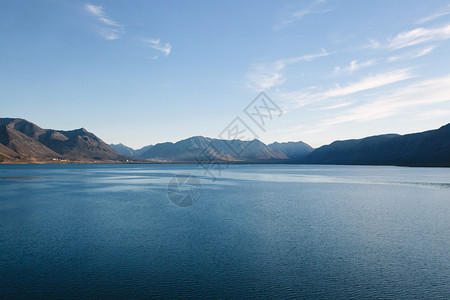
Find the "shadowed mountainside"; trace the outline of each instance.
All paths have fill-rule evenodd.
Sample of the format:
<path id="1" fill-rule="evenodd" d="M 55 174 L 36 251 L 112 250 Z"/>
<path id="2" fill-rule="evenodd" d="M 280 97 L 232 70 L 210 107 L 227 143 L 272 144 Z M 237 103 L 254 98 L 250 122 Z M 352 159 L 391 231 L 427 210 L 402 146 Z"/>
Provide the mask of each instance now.
<path id="1" fill-rule="evenodd" d="M 157 161 L 174 162 L 218 161 L 241 162 L 261 162 L 275 160 L 285 160 L 289 158 L 283 153 L 273 149 L 258 140 L 249 141 L 233 140 L 232 141 L 196 136 L 174 143 L 163 143 L 157 144 L 138 157 L 144 159 Z"/>
<path id="2" fill-rule="evenodd" d="M 276 142 L 268 145 L 269 147 L 275 151 L 278 151 L 283 153 L 291 160 L 297 160 L 302 158 L 306 156 L 311 153 L 314 149 L 309 145 L 303 142 L 299 141 L 300 142 L 288 142 L 280 143 Z"/>
<path id="3" fill-rule="evenodd" d="M 315 150 L 309 155 L 297 162 L 312 164 L 339 164 L 388 165 L 423 166 L 450 166 L 450 123 L 436 130 L 432 130 L 418 133 L 403 135 L 398 135 L 394 134 L 375 136 L 357 140 L 336 141 L 329 145 L 323 146 Z"/>

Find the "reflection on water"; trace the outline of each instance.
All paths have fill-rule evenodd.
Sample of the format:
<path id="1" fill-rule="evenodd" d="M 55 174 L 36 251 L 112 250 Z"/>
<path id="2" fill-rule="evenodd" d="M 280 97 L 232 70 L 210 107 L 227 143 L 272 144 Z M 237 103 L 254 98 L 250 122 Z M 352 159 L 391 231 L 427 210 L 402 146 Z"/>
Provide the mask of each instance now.
<path id="1" fill-rule="evenodd" d="M 52 178 L 48 178 L 39 176 L 0 176 L 0 180 L 29 180 L 46 179 L 50 179 Z"/>

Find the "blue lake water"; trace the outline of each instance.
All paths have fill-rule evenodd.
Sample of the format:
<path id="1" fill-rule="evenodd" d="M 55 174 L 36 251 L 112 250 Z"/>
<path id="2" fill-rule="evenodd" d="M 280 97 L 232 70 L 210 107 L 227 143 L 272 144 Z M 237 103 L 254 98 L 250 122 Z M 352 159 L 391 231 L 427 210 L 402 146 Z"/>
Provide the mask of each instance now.
<path id="1" fill-rule="evenodd" d="M 345 298 L 450 299 L 450 169 L 348 166 L 248 165 L 232 165 L 213 181 L 200 167 L 192 165 L 0 165 L 0 298 L 177 298 L 266 298 L 341 299 Z M 168 185 L 174 176 L 196 175 L 202 187 L 196 186 L 195 205 L 184 207 L 176 206 L 168 197 Z M 178 192 L 192 195 L 189 187 Z"/>

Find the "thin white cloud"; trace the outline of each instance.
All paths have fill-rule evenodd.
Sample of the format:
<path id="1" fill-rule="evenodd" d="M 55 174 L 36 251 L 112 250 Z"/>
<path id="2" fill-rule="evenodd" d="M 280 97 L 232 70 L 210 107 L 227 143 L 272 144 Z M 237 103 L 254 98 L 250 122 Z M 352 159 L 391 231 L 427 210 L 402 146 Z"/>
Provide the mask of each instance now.
<path id="1" fill-rule="evenodd" d="M 428 46 L 419 50 L 420 51 L 413 52 L 409 52 L 401 55 L 388 57 L 387 60 L 387 61 L 392 62 L 400 60 L 408 59 L 412 59 L 424 56 L 431 53 L 437 46 L 435 45 L 431 45 L 433 46 Z"/>
<path id="2" fill-rule="evenodd" d="M 418 113 L 417 119 L 423 120 L 427 120 L 434 119 L 442 117 L 450 117 L 450 110 L 443 110 L 439 109 L 441 110 L 434 110 L 423 112 L 419 114 Z"/>
<path id="3" fill-rule="evenodd" d="M 402 69 L 367 77 L 357 82 L 352 83 L 347 85 L 343 87 L 339 86 L 324 93 L 324 97 L 339 97 L 348 95 L 363 91 L 380 87 L 400 81 L 408 79 L 413 77 L 410 73 L 408 69 Z"/>
<path id="4" fill-rule="evenodd" d="M 381 48 L 381 44 L 380 42 L 373 39 L 369 39 L 367 44 L 363 46 L 362 45 L 362 49 L 377 49 Z"/>
<path id="5" fill-rule="evenodd" d="M 351 61 L 349 66 L 345 67 L 341 67 L 339 66 L 335 67 L 334 72 L 337 73 L 342 72 L 340 71 L 345 71 L 349 73 L 352 73 L 357 71 L 361 69 L 367 67 L 372 66 L 374 65 L 376 61 L 373 59 L 371 60 L 370 60 L 363 62 L 360 63 L 356 60 Z"/>
<path id="6" fill-rule="evenodd" d="M 323 95 L 319 92 L 310 92 L 315 90 L 313 89 L 306 88 L 305 90 L 286 92 L 282 92 L 277 94 L 277 98 L 282 102 L 283 111 L 286 112 L 306 106 L 319 101 L 324 100 Z"/>
<path id="7" fill-rule="evenodd" d="M 349 106 L 353 104 L 353 102 L 342 102 L 344 103 L 340 103 L 319 108 L 319 110 L 332 110 L 341 108 Z"/>
<path id="8" fill-rule="evenodd" d="M 385 118 L 405 113 L 408 109 L 439 103 L 450 101 L 450 75 L 441 77 L 425 80 L 408 85 L 388 94 L 381 96 L 370 102 L 351 109 L 346 113 L 331 119 L 325 120 L 322 124 L 326 126 L 339 124 L 341 123 L 359 121 L 357 122 L 367 121 Z"/>
<path id="9" fill-rule="evenodd" d="M 450 4 L 442 8 L 437 12 L 433 14 L 423 18 L 417 21 L 416 24 L 423 24 L 439 18 L 450 14 Z"/>
<path id="10" fill-rule="evenodd" d="M 248 87 L 257 89 L 258 90 L 265 90 L 273 87 L 282 85 L 286 81 L 282 74 L 282 70 L 284 69 L 286 65 L 279 61 L 274 63 L 266 64 L 261 64 L 254 67 L 252 71 L 247 76 L 248 83 Z"/>
<path id="11" fill-rule="evenodd" d="M 295 12 L 290 15 L 287 19 L 276 25 L 274 29 L 277 30 L 282 28 L 289 24 L 300 21 L 302 19 L 307 15 L 312 14 L 316 14 L 329 12 L 332 10 L 328 8 L 326 9 L 317 9 L 317 6 L 319 6 L 322 4 L 326 3 L 326 0 L 316 0 L 309 5 L 305 8 L 301 10 Z"/>
<path id="12" fill-rule="evenodd" d="M 252 88 L 258 90 L 263 90 L 282 85 L 286 80 L 282 73 L 285 68 L 290 65 L 305 61 L 311 61 L 317 58 L 328 56 L 330 54 L 324 49 L 322 49 L 321 52 L 315 54 L 311 54 L 295 57 L 285 59 L 281 59 L 274 62 L 261 64 L 254 66 L 251 72 L 247 74 L 247 78 L 248 82 L 247 87 Z"/>
<path id="13" fill-rule="evenodd" d="M 93 4 L 86 3 L 84 7 L 87 12 L 96 18 L 101 25 L 97 30 L 100 35 L 107 40 L 114 40 L 119 39 L 124 32 L 123 26 L 118 23 L 110 18 L 106 15 L 102 6 L 93 5 Z"/>
<path id="14" fill-rule="evenodd" d="M 99 5 L 94 5 L 89 3 L 85 3 L 84 6 L 85 11 L 95 18 L 99 24 L 97 28 L 97 32 L 106 40 L 115 40 L 120 38 L 125 32 L 122 25 L 117 22 L 106 15 L 104 7 Z M 159 39 L 154 39 L 136 38 L 146 46 L 161 52 L 166 56 L 170 55 L 172 47 L 170 43 L 161 43 Z M 158 55 L 154 55 L 148 58 L 155 60 L 158 59 Z"/>
<path id="15" fill-rule="evenodd" d="M 172 48 L 170 43 L 166 43 L 162 44 L 160 41 L 160 39 L 142 39 L 143 42 L 148 46 L 153 49 L 157 50 L 161 52 L 166 56 L 168 56 L 170 53 Z"/>
<path id="16" fill-rule="evenodd" d="M 278 93 L 277 98 L 284 103 L 283 110 L 288 111 L 312 105 L 317 106 L 319 110 L 329 110 L 350 105 L 352 100 L 349 101 L 349 97 L 354 94 L 369 90 L 371 90 L 408 79 L 413 78 L 413 76 L 408 69 L 399 69 L 375 75 L 363 78 L 360 80 L 342 87 L 338 85 L 334 88 L 326 90 L 312 89 L 307 89 L 296 91 Z M 330 105 L 328 101 L 333 101 L 335 104 Z M 339 102 L 339 100 L 343 100 L 346 102 Z M 325 103 L 326 107 L 322 107 Z"/>
<path id="17" fill-rule="evenodd" d="M 441 40 L 450 39 L 450 24 L 447 24 L 441 27 L 429 29 L 425 28 L 417 28 L 413 30 L 401 33 L 394 37 L 388 44 L 388 48 L 393 49 L 399 49 L 420 44 L 422 43 Z"/>
<path id="18" fill-rule="evenodd" d="M 414 58 L 420 57 L 428 54 L 432 52 L 437 46 L 430 46 L 426 47 L 418 51 Z"/>
<path id="19" fill-rule="evenodd" d="M 323 48 L 322 47 L 321 52 L 313 54 L 303 55 L 304 56 L 295 57 L 283 60 L 280 61 L 284 63 L 285 64 L 291 64 L 300 62 L 305 61 L 311 61 L 317 58 L 328 56 L 331 55 Z"/>

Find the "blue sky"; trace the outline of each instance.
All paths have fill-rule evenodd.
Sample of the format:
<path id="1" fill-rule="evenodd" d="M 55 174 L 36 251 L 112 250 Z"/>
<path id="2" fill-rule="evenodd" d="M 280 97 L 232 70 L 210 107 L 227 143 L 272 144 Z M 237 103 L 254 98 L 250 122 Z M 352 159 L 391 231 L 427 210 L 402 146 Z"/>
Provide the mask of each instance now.
<path id="1" fill-rule="evenodd" d="M 283 116 L 272 118 L 264 132 L 256 127 L 252 128 L 263 142 L 303 140 L 315 147 L 340 139 L 356 138 L 383 133 L 406 133 L 436 128 L 450 122 L 450 1 L 244 1 L 74 1 L 54 0 L 42 1 L 0 0 L 0 90 L 1 116 L 25 118 L 45 128 L 70 129 L 84 127 L 109 143 L 122 143 L 135 147 L 167 141 L 175 141 L 197 135 L 216 137 L 237 115 L 247 122 L 243 110 L 263 89 L 283 110 Z"/>

